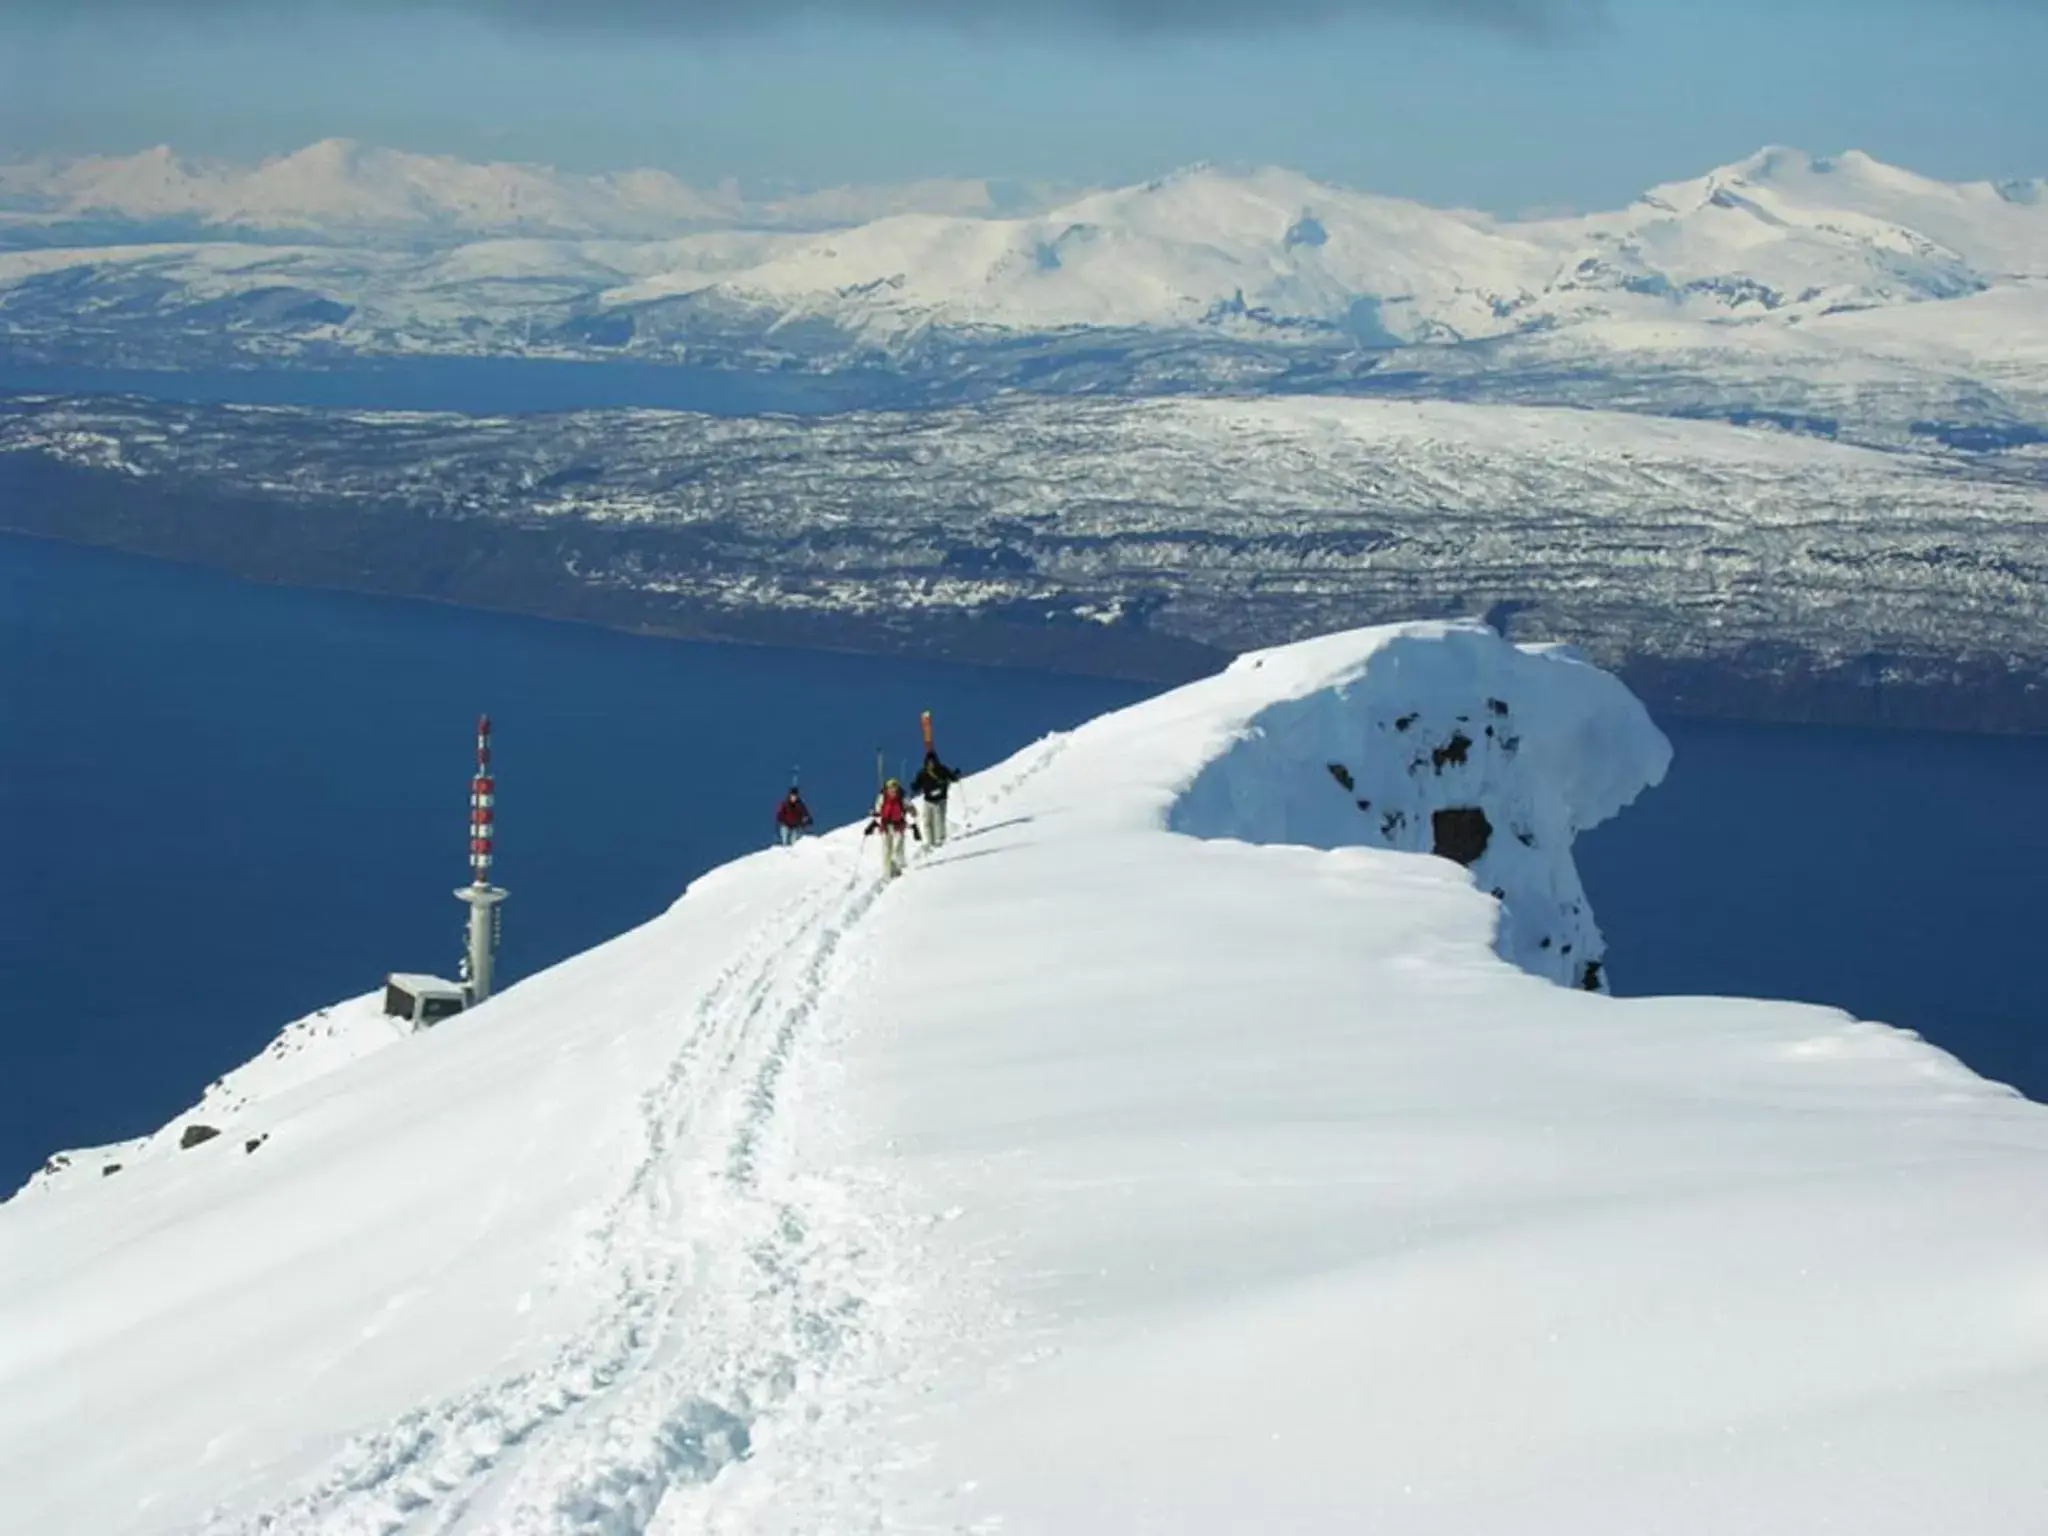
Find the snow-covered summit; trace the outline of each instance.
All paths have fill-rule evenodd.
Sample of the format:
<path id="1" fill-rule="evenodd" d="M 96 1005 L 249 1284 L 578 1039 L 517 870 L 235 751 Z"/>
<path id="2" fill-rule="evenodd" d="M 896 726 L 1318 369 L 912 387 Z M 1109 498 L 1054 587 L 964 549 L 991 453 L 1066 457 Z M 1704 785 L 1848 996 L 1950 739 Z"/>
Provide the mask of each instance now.
<path id="1" fill-rule="evenodd" d="M 655 922 L 501 993 L 481 1008 L 264 1099 L 237 1128 L 269 1135 L 254 1155 L 223 1138 L 0 1207 L 0 1526 L 102 1532 L 695 1532 L 864 1530 L 1433 1532 L 2036 1529 L 2048 1351 L 2038 1295 L 2048 1231 L 2048 1115 L 1905 1034 L 1817 1008 L 1709 999 L 1619 1001 L 1506 964 L 1540 933 L 1584 939 L 1568 842 L 1659 777 L 1668 749 L 1623 688 L 1564 652 L 1515 649 L 1478 625 L 1421 625 L 1343 635 L 1246 657 L 1216 677 L 1039 743 L 962 786 L 959 836 L 884 887 L 857 827 L 715 870 Z M 1420 823 L 1474 860 L 1418 857 Z"/>
<path id="2" fill-rule="evenodd" d="M 1775 145 L 1702 178 L 1658 188 L 1645 196 L 1644 203 L 1691 211 L 1749 199 L 1753 216 L 1809 226 L 1849 213 L 1871 221 L 1875 226 L 1916 231 L 1996 276 L 2048 274 L 2048 256 L 2038 209 L 2040 182 L 1946 182 L 1884 163 L 1857 149 L 1826 157 Z"/>

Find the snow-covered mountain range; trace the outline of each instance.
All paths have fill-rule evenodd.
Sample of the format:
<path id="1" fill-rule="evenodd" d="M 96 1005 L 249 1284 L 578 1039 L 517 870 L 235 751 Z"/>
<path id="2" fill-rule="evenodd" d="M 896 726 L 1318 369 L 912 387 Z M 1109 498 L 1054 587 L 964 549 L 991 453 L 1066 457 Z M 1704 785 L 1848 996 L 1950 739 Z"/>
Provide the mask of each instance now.
<path id="1" fill-rule="evenodd" d="M 0 1210 L 0 1527 L 41 1532 L 439 1536 L 985 1530 L 1040 1536 L 1372 1530 L 1389 1536 L 1815 1530 L 2020 1536 L 2040 1529 L 2048 1363 L 2039 1284 L 2048 1243 L 2048 1114 L 1906 1033 L 1799 1004 L 1602 996 L 1599 935 L 1572 866 L 1571 841 L 1662 778 L 1670 750 L 1625 689 L 1560 649 L 1515 649 L 1478 625 L 1419 625 L 1305 642 L 1034 746 L 962 785 L 958 836 L 885 886 L 857 826 L 713 871 L 655 921 L 413 1036 L 356 1002 L 301 1023 L 154 1138 L 66 1158 Z"/>
<path id="2" fill-rule="evenodd" d="M 240 358 L 311 360 L 421 354 L 634 358 L 817 369 L 876 364 L 931 379 L 942 388 L 1414 388 L 1468 396 L 1509 389 L 1569 404 L 1602 389 L 1630 408 L 1706 408 L 1801 410 L 1786 394 L 1888 392 L 1907 400 L 1898 417 L 2048 429 L 2048 200 L 2043 183 L 1946 184 L 1851 153 L 1825 159 L 1778 148 L 1590 216 L 1511 219 L 1356 192 L 1283 171 L 1195 167 L 1149 183 L 1005 209 L 985 182 L 750 202 L 729 189 L 703 194 L 656 173 L 587 178 L 326 144 L 249 170 L 193 169 L 171 155 L 0 169 L 0 203 L 17 249 L 0 253 L 0 341 L 19 355 L 172 366 Z M 166 217 L 188 221 L 180 239 L 151 228 Z"/>
<path id="3" fill-rule="evenodd" d="M 469 162 L 450 156 L 408 153 L 333 138 L 253 165 L 190 159 L 163 145 L 134 155 L 31 160 L 0 164 L 0 239 L 49 244 L 171 227 L 206 237 L 289 237 L 348 243 L 441 242 L 512 236 L 624 239 L 669 237 L 689 230 L 739 227 L 805 229 L 833 228 L 899 213 L 990 214 L 1047 197 L 1046 188 L 965 180 L 937 180 L 894 186 L 751 192 L 732 182 L 700 189 L 657 169 L 582 176 L 538 165 Z"/>
<path id="4" fill-rule="evenodd" d="M 1354 192 L 1283 171 L 1195 167 L 1143 185 L 1056 196 L 965 182 L 761 200 L 648 174 L 595 178 L 326 144 L 253 168 L 193 167 L 170 155 L 0 168 L 0 383 L 163 368 L 235 379 L 425 373 L 451 365 L 536 379 L 562 359 L 645 365 L 608 371 L 780 387 L 811 379 L 849 414 L 807 424 L 636 413 L 463 420 L 24 401 L 0 418 L 16 491 L 0 525 L 219 562 L 266 579 L 330 580 L 696 634 L 919 649 L 1180 678 L 1229 651 L 1347 624 L 1505 605 L 1536 633 L 1577 634 L 1660 705 L 1804 717 L 2039 729 L 2047 720 L 2048 595 L 2039 558 L 2048 425 L 2048 183 L 1944 184 L 1851 152 L 1827 159 L 1777 148 L 1598 214 L 1512 219 Z M 72 475 L 60 493 L 18 479 L 54 467 Z M 1225 398 L 1202 410 L 1157 402 L 1191 393 Z"/>

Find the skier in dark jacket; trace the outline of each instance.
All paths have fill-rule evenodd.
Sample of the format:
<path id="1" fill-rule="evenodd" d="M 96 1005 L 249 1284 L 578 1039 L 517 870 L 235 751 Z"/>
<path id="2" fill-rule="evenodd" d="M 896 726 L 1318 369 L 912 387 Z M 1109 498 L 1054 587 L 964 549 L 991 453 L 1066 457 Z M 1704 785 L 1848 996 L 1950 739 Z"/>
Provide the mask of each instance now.
<path id="1" fill-rule="evenodd" d="M 923 841 L 929 849 L 943 844 L 946 837 L 946 809 L 950 785 L 962 777 L 959 773 L 941 762 L 934 750 L 927 750 L 922 765 L 911 787 L 922 799 Z"/>
<path id="2" fill-rule="evenodd" d="M 792 844 L 813 826 L 813 816 L 805 804 L 797 787 L 792 786 L 779 804 L 775 813 L 778 841 L 785 846 Z"/>

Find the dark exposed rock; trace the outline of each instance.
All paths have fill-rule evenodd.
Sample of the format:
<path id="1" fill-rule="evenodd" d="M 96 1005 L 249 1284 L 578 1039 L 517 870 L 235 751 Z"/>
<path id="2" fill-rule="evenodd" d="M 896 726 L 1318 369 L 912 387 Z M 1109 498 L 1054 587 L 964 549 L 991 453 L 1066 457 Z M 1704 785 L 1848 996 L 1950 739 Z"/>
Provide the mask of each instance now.
<path id="1" fill-rule="evenodd" d="M 1372 804 L 1371 800 L 1366 798 L 1358 798 L 1355 803 L 1361 812 L 1370 811 Z"/>
<path id="2" fill-rule="evenodd" d="M 203 1124 L 195 1123 L 186 1127 L 181 1135 L 179 1143 L 180 1150 L 187 1150 L 217 1137 L 221 1134 L 217 1129 Z"/>
<path id="3" fill-rule="evenodd" d="M 1602 962 L 1597 959 L 1586 961 L 1582 971 L 1580 985 L 1585 991 L 1601 991 L 1601 982 Z"/>
<path id="4" fill-rule="evenodd" d="M 1397 730 L 1405 732 L 1412 726 L 1418 717 L 1415 713 L 1411 713 L 1397 718 L 1394 723 Z"/>
<path id="5" fill-rule="evenodd" d="M 1381 823 L 1381 830 L 1384 838 L 1391 839 L 1405 824 L 1405 814 L 1399 811 L 1391 811 L 1384 816 Z"/>
<path id="6" fill-rule="evenodd" d="M 1515 834 L 1518 841 L 1523 845 L 1529 847 L 1534 847 L 1536 840 L 1533 832 L 1525 830 L 1518 830 Z"/>
<path id="7" fill-rule="evenodd" d="M 110 1176 L 122 1171 L 124 1165 L 120 1163 L 109 1163 L 102 1166 L 101 1172 L 103 1177 Z"/>
<path id="8" fill-rule="evenodd" d="M 1328 235 L 1325 226 L 1310 213 L 1304 212 L 1287 230 L 1283 237 L 1283 247 L 1288 248 L 1299 246 L 1319 247 L 1327 243 Z"/>
<path id="9" fill-rule="evenodd" d="M 268 1140 L 268 1133 L 263 1133 L 255 1137 L 245 1140 L 244 1147 L 245 1154 L 252 1153 Z"/>
<path id="10" fill-rule="evenodd" d="M 1487 849 L 1493 829 L 1483 810 L 1476 807 L 1455 807 L 1438 810 L 1432 814 L 1433 853 L 1467 866 L 1472 865 Z"/>
<path id="11" fill-rule="evenodd" d="M 1352 775 L 1346 766 L 1339 762 L 1329 762 L 1327 766 L 1328 772 L 1344 790 L 1351 791 L 1355 789 L 1355 783 Z"/>
<path id="12" fill-rule="evenodd" d="M 1489 710 L 1498 717 L 1508 714 L 1508 706 L 1505 701 L 1490 697 L 1486 702 Z"/>
<path id="13" fill-rule="evenodd" d="M 1433 750 L 1430 755 L 1433 767 L 1439 774 L 1445 765 L 1461 765 L 1467 762 L 1472 740 L 1462 732 L 1455 732 L 1444 745 Z"/>

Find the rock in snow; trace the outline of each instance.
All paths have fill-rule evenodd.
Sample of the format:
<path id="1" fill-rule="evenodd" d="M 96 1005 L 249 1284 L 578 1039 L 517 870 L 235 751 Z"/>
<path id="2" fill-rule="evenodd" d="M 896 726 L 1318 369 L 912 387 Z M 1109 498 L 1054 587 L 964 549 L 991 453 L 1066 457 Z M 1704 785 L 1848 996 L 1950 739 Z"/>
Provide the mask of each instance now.
<path id="1" fill-rule="evenodd" d="M 855 827 L 699 879 L 668 913 L 449 1022 L 244 1101 L 205 1145 L 130 1159 L 122 1177 L 49 1181 L 0 1208 L 0 1529 L 49 1532 L 1598 1531 L 2038 1532 L 2048 1511 L 2038 1452 L 2048 1425 L 2048 1114 L 1905 1033 L 1813 1007 L 1722 999 L 1617 1000 L 1581 990 L 1598 937 L 1569 861 L 1570 840 L 1661 777 L 1669 749 L 1625 689 L 1566 652 L 1511 647 L 1478 624 L 1364 630 L 1245 657 L 1223 674 L 1037 744 L 962 786 L 958 837 L 886 889 Z M 1470 868 L 1424 856 L 1444 812 L 1480 813 L 1489 831 Z"/>
<path id="2" fill-rule="evenodd" d="M 198 1103 L 152 1135 L 108 1146 L 58 1153 L 28 1181 L 21 1194 L 32 1198 L 105 1176 L 111 1170 L 129 1168 L 201 1146 L 226 1130 L 236 1129 L 252 1111 L 260 1112 L 272 1098 L 408 1036 L 411 1026 L 383 1015 L 380 994 L 372 994 L 320 1010 L 287 1026 L 259 1055 L 207 1086 Z"/>

